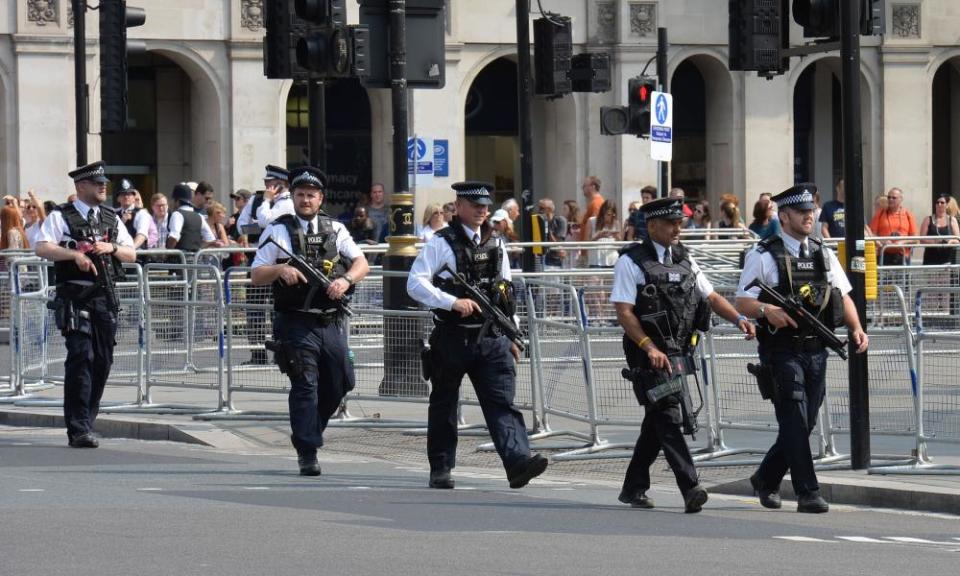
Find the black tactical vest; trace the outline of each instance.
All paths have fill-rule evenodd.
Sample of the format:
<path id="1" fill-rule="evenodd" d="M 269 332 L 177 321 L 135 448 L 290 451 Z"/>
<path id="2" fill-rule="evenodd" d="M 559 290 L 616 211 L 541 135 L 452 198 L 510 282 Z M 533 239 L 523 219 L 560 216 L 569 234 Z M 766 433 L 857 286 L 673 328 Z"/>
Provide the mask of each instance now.
<path id="1" fill-rule="evenodd" d="M 709 307 L 697 292 L 695 274 L 685 248 L 680 243 L 670 246 L 671 264 L 667 265 L 660 262 L 653 242 L 643 242 L 629 246 L 622 251 L 643 271 L 646 283 L 638 286 L 634 312 L 644 332 L 659 350 L 667 355 L 684 354 L 689 352 L 691 337 L 696 330 L 706 330 L 709 326 Z M 628 346 L 637 346 L 631 339 L 624 339 Z"/>
<path id="2" fill-rule="evenodd" d="M 96 228 L 92 227 L 72 203 L 60 205 L 59 209 L 68 227 L 68 234 L 72 240 L 61 242 L 60 246 L 83 251 L 88 245 L 97 241 L 110 242 L 117 242 L 119 219 L 112 208 L 100 205 L 99 210 L 99 222 Z M 97 282 L 95 274 L 81 271 L 73 260 L 61 260 L 54 263 L 55 274 L 58 284 L 73 281 L 82 281 Z M 124 273 L 121 262 L 112 256 L 100 256 L 110 260 L 110 264 L 113 268 L 112 273 L 113 278 L 122 278 Z M 93 254 L 89 254 L 90 258 L 97 258 Z"/>
<path id="3" fill-rule="evenodd" d="M 457 272 L 461 273 L 469 283 L 484 292 L 494 301 L 492 286 L 500 276 L 502 261 L 502 251 L 500 245 L 500 237 L 486 222 L 480 229 L 480 245 L 475 245 L 473 239 L 468 237 L 459 219 L 455 217 L 446 228 L 441 229 L 436 234 L 448 243 L 454 254 Z M 470 325 L 482 324 L 485 320 L 478 314 L 463 319 L 457 312 L 439 309 L 435 309 L 434 313 L 438 320 L 444 323 Z M 453 295 L 457 298 L 464 298 L 466 294 L 463 288 L 455 285 L 452 279 L 434 276 L 433 284 L 443 291 Z M 511 294 L 508 302 L 501 302 L 501 307 L 507 315 L 512 315 L 513 299 Z"/>
<path id="4" fill-rule="evenodd" d="M 181 207 L 176 210 L 183 216 L 183 225 L 180 232 L 180 236 L 175 247 L 177 249 L 186 252 L 196 252 L 200 250 L 203 244 L 202 235 L 202 223 L 203 217 L 194 210 L 186 210 Z"/>
<path id="5" fill-rule="evenodd" d="M 802 305 L 829 328 L 834 328 L 842 323 L 842 296 L 839 290 L 831 287 L 826 276 L 831 266 L 826 250 L 818 239 L 808 238 L 809 257 L 805 258 L 795 257 L 787 252 L 781 235 L 773 235 L 759 242 L 757 247 L 758 252 L 768 252 L 773 256 L 778 272 L 778 284 L 774 287 L 777 292 L 787 297 L 795 296 Z M 764 318 L 758 320 L 760 327 L 756 336 L 761 343 L 773 343 L 780 338 L 791 339 L 796 336 L 807 336 L 796 329 L 786 327 L 773 331 Z M 774 304 L 761 293 L 758 301 L 768 304 Z"/>
<path id="6" fill-rule="evenodd" d="M 332 279 L 340 277 L 348 271 L 352 264 L 352 260 L 340 254 L 337 248 L 337 233 L 333 226 L 333 220 L 326 214 L 321 211 L 318 216 L 318 230 L 313 234 L 306 234 L 301 226 L 298 218 L 290 214 L 285 214 L 274 221 L 272 225 L 285 227 L 291 240 L 292 252 L 306 260 L 319 271 Z M 311 300 L 307 302 L 311 290 L 308 284 L 299 283 L 288 287 L 278 280 L 272 284 L 275 311 L 334 311 L 337 307 L 337 303 L 329 298 L 324 289 L 316 290 Z M 276 263 L 284 263 L 289 259 L 282 257 Z M 352 294 L 355 286 L 351 286 L 347 293 Z"/>
<path id="7" fill-rule="evenodd" d="M 131 212 L 131 216 L 130 220 L 124 223 L 127 230 L 131 237 L 131 238 L 135 238 L 136 236 L 135 220 L 139 209 L 134 208 Z"/>

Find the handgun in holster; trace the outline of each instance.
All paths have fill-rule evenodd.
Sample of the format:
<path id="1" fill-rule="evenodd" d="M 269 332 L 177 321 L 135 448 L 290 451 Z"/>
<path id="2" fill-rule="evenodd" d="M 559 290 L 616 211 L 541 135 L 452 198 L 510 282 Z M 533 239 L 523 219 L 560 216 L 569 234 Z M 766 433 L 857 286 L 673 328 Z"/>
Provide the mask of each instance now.
<path id="1" fill-rule="evenodd" d="M 287 374 L 290 370 L 291 364 L 291 358 L 283 343 L 279 341 L 268 340 L 264 342 L 265 348 L 274 353 L 274 361 L 282 374 Z"/>
<path id="2" fill-rule="evenodd" d="M 428 381 L 431 379 L 433 371 L 433 361 L 432 348 L 430 342 L 426 339 L 422 339 L 421 344 L 420 357 L 421 361 L 422 375 L 423 379 Z"/>
<path id="3" fill-rule="evenodd" d="M 46 306 L 50 310 L 54 311 L 54 316 L 56 327 L 60 330 L 62 335 L 65 336 L 80 329 L 80 319 L 90 319 L 90 315 L 89 311 L 77 308 L 71 299 L 56 299 L 55 300 L 47 302 Z"/>
<path id="4" fill-rule="evenodd" d="M 772 367 L 768 365 L 748 363 L 747 368 L 748 372 L 756 378 L 761 397 L 765 400 L 777 400 L 777 387 L 774 378 Z"/>

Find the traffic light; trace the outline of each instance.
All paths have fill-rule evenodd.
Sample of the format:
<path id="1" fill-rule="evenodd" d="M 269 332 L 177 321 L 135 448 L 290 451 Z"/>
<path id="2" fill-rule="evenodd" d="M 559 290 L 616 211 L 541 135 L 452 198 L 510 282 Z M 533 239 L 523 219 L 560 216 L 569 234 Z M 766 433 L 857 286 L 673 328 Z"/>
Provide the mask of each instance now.
<path id="1" fill-rule="evenodd" d="M 313 78 L 364 77 L 368 74 L 368 52 L 369 36 L 366 26 L 347 26 L 345 0 L 264 0 L 266 32 L 264 43 L 264 75 L 269 78 L 292 78 L 298 80 Z"/>
<path id="2" fill-rule="evenodd" d="M 840 19 L 839 15 L 840 5 L 840 0 L 793 0 L 793 17 L 796 22 L 803 27 L 804 37 L 809 38 L 825 37 L 830 38 L 838 38 L 840 34 Z"/>
<path id="3" fill-rule="evenodd" d="M 648 77 L 636 77 L 628 80 L 628 133 L 643 137 L 649 136 L 651 120 L 651 108 L 652 94 L 657 88 L 657 83 L 655 79 Z"/>
<path id="4" fill-rule="evenodd" d="M 101 106 L 101 132 L 105 133 L 122 132 L 127 128 L 127 28 L 140 26 L 145 23 L 146 15 L 142 8 L 127 6 L 124 0 L 101 0 L 99 7 Z"/>
<path id="5" fill-rule="evenodd" d="M 611 87 L 610 64 L 610 54 L 605 52 L 592 52 L 574 55 L 571 59 L 571 68 L 569 74 L 571 81 L 572 92 L 592 92 L 596 93 L 609 91 Z"/>
<path id="6" fill-rule="evenodd" d="M 549 13 L 546 17 L 534 20 L 534 50 L 535 94 L 562 96 L 572 91 L 572 84 L 570 76 L 572 54 L 573 48 L 571 18 Z"/>
<path id="7" fill-rule="evenodd" d="M 762 76 L 767 76 L 784 73 L 789 67 L 789 59 L 782 57 L 781 50 L 789 48 L 789 37 L 788 0 L 729 0 L 729 70 L 756 71 Z"/>

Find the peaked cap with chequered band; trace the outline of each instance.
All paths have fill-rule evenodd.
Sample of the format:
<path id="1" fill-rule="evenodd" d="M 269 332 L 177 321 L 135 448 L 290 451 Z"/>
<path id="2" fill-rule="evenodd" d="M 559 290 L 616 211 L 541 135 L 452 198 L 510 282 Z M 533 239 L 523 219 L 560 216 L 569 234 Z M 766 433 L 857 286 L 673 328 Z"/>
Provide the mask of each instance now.
<path id="1" fill-rule="evenodd" d="M 816 184 L 810 183 L 801 183 L 795 185 L 770 199 L 776 203 L 778 208 L 790 208 L 803 211 L 815 210 L 814 196 L 817 192 L 817 188 Z"/>
<path id="2" fill-rule="evenodd" d="M 326 186 L 326 175 L 319 169 L 309 166 L 304 166 L 293 169 L 290 173 L 291 183 L 291 189 L 306 186 L 314 187 L 323 190 Z"/>
<path id="3" fill-rule="evenodd" d="M 69 177 L 78 182 L 85 180 L 89 180 L 98 183 L 106 183 L 109 181 L 105 174 L 105 164 L 101 161 L 97 161 L 78 168 L 68 173 Z"/>
<path id="4" fill-rule="evenodd" d="M 660 198 L 644 204 L 639 208 L 644 214 L 646 220 L 656 219 L 681 220 L 684 218 L 683 209 L 683 201 L 678 198 Z"/>
<path id="5" fill-rule="evenodd" d="M 265 173 L 264 180 L 280 180 L 285 182 L 289 181 L 290 174 L 289 171 L 284 168 L 268 164 L 265 169 Z"/>
<path id="6" fill-rule="evenodd" d="M 480 181 L 465 181 L 452 184 L 452 189 L 456 191 L 457 197 L 468 200 L 476 204 L 485 205 L 490 205 L 493 201 L 491 195 L 494 189 L 493 185 L 489 183 Z"/>

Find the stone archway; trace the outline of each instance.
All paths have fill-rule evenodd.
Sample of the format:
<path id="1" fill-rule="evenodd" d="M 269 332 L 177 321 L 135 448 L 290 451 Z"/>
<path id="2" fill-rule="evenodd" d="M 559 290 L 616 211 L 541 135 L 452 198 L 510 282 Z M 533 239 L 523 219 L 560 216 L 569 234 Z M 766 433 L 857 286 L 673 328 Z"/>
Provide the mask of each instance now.
<path id="1" fill-rule="evenodd" d="M 734 133 L 733 83 L 727 66 L 716 57 L 705 54 L 695 54 L 684 59 L 673 70 L 669 89 L 674 96 L 674 108 L 677 112 L 674 119 L 674 153 L 671 169 L 671 186 L 684 188 L 687 198 L 707 200 L 714 207 L 720 196 L 727 193 L 738 193 L 734 185 L 733 155 Z"/>
<path id="2" fill-rule="evenodd" d="M 519 170 L 519 132 L 517 98 L 517 65 L 511 57 L 500 57 L 487 64 L 473 80 L 468 91 L 463 111 L 465 122 L 465 178 L 489 181 L 495 185 L 497 203 L 519 194 L 520 181 Z"/>
<path id="3" fill-rule="evenodd" d="M 931 192 L 934 197 L 946 192 L 960 199 L 960 56 L 956 56 L 937 67 L 932 82 L 932 147 L 932 179 Z"/>

